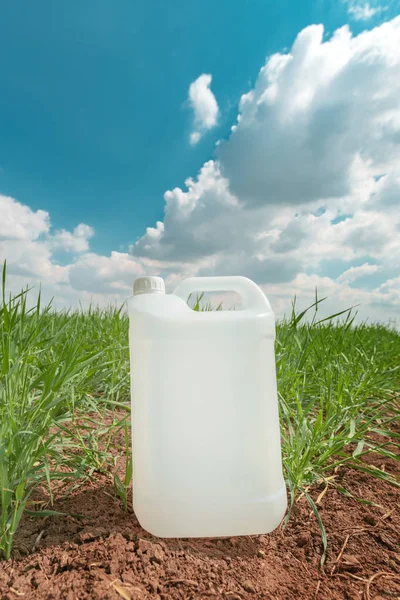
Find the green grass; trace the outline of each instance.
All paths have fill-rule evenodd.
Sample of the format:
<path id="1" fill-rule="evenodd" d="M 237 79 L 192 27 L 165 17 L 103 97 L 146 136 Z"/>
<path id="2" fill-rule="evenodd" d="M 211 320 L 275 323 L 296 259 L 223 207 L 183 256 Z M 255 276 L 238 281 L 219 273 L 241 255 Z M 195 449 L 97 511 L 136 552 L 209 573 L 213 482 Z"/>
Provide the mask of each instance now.
<path id="1" fill-rule="evenodd" d="M 15 532 L 25 511 L 29 510 L 32 495 L 38 485 L 47 487 L 51 506 L 55 484 L 66 495 L 96 472 L 108 473 L 125 510 L 132 474 L 128 426 L 130 422 L 121 415 L 121 408 L 129 414 L 129 377 L 128 322 L 125 312 L 111 309 L 55 313 L 50 306 L 42 307 L 39 296 L 29 311 L 27 299 L 34 293 L 26 290 L 17 296 L 6 297 L 6 272 L 4 267 L 0 308 L 0 557 L 9 558 Z M 315 484 L 337 485 L 331 477 L 334 467 L 349 464 L 397 486 L 388 473 L 367 465 L 363 460 L 367 452 L 396 457 L 387 447 L 397 441 L 390 429 L 391 422 L 398 414 L 400 335 L 395 330 L 379 325 L 355 325 L 350 313 L 343 314 L 340 321 L 330 319 L 318 321 L 318 311 L 321 300 L 317 300 L 307 313 L 297 313 L 294 306 L 292 316 L 278 325 L 276 351 L 284 466 L 290 499 L 289 517 L 300 494 L 306 497 L 319 522 L 323 544 L 322 563 L 326 554 L 327 540 L 324 525 L 312 496 Z M 121 479 L 110 454 L 115 431 L 123 430 L 125 442 L 121 451 L 125 456 L 126 475 Z M 194 310 L 211 310 L 211 305 L 202 306 L 201 297 L 192 302 Z M 374 432 L 388 442 L 377 445 L 371 437 Z M 345 495 L 351 492 L 337 486 Z M 48 510 L 43 514 L 57 514 Z"/>
<path id="2" fill-rule="evenodd" d="M 4 266 L 2 282 L 2 298 L 0 306 L 0 555 L 6 558 L 10 556 L 14 535 L 34 489 L 45 481 L 51 494 L 51 482 L 56 479 L 81 479 L 100 469 L 107 456 L 100 448 L 99 442 L 111 427 L 94 429 L 81 424 L 79 428 L 73 426 L 76 415 L 82 415 L 85 422 L 88 412 L 101 414 L 101 408 L 121 405 L 120 398 L 127 400 L 129 387 L 126 334 L 126 322 L 121 319 L 118 311 L 91 311 L 86 314 L 80 312 L 72 314 L 51 312 L 49 306 L 42 308 L 39 295 L 35 307 L 27 309 L 27 291 L 7 299 L 5 292 L 6 271 Z"/>
<path id="3" fill-rule="evenodd" d="M 318 321 L 318 308 L 321 301 L 317 299 L 311 308 L 313 318 L 308 322 L 303 321 L 305 314 L 297 314 L 294 309 L 291 318 L 279 324 L 277 332 L 276 354 L 284 464 L 290 497 L 290 508 L 286 518 L 287 523 L 299 494 L 304 493 L 319 522 L 323 543 L 322 564 L 325 558 L 327 545 L 326 532 L 317 508 L 308 492 L 310 485 L 324 483 L 336 486 L 335 479 L 328 479 L 336 467 L 344 465 L 367 472 L 377 478 L 395 485 L 400 485 L 387 473 L 362 461 L 367 453 L 372 452 L 398 460 L 398 454 L 388 450 L 387 446 L 396 447 L 396 434 L 389 428 L 398 415 L 400 372 L 400 337 L 398 332 L 381 325 L 354 324 L 354 318 L 349 311 L 339 324 L 331 319 Z M 375 433 L 387 441 L 377 444 L 371 436 Z M 337 486 L 346 495 L 351 495 L 349 491 Z"/>

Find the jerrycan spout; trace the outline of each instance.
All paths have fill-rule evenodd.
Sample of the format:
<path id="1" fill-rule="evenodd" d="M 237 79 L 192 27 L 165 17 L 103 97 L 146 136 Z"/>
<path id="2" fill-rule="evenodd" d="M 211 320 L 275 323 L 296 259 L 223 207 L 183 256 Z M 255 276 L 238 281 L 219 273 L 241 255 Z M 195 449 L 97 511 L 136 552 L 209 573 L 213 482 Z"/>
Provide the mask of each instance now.
<path id="1" fill-rule="evenodd" d="M 165 294 L 165 286 L 164 281 L 161 277 L 151 276 L 141 277 L 136 279 L 134 283 L 133 290 L 133 295 L 148 294 L 150 293 Z"/>

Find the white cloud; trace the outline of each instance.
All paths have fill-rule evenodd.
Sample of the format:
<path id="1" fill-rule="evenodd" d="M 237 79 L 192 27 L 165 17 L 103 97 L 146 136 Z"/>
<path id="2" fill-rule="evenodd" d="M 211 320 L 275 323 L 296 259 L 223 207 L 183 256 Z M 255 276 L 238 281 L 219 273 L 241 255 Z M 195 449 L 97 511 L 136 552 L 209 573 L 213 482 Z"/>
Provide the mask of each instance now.
<path id="1" fill-rule="evenodd" d="M 177 260 L 185 262 L 191 261 L 235 246 L 235 233 L 240 236 L 242 229 L 239 219 L 241 211 L 236 200 L 229 192 L 228 181 L 221 176 L 218 166 L 212 161 L 208 161 L 202 168 L 196 181 L 190 178 L 186 182 L 189 192 L 183 192 L 179 187 L 165 193 L 165 218 L 163 223 L 158 222 L 156 228 L 147 228 L 146 233 L 135 246 L 133 250 L 136 255 L 162 260 Z M 232 231 L 232 227 L 237 227 L 236 232 Z M 247 230 L 244 235 L 251 232 Z"/>
<path id="2" fill-rule="evenodd" d="M 28 240 L 14 239 L 12 240 L 0 241 L 0 265 L 2 265 L 4 260 L 7 260 L 7 270 L 9 274 L 19 276 L 26 279 L 26 283 L 32 283 L 42 281 L 51 285 L 57 283 L 67 281 L 67 269 L 59 265 L 52 259 L 52 255 L 48 244 L 42 241 L 34 240 Z"/>
<path id="3" fill-rule="evenodd" d="M 371 174 L 386 173 L 397 159 L 400 130 L 400 54 L 399 49 L 400 17 L 371 31 L 366 31 L 353 38 L 347 25 L 336 31 L 330 40 L 323 42 L 323 27 L 319 25 L 308 26 L 297 37 L 290 53 L 272 55 L 261 70 L 255 88 L 241 98 L 238 124 L 228 141 L 220 144 L 217 151 L 222 173 L 230 182 L 230 191 L 248 205 L 273 204 L 296 205 L 324 199 L 330 202 L 352 193 L 354 186 L 365 178 L 365 173 L 360 173 L 360 165 L 368 166 Z"/>
<path id="4" fill-rule="evenodd" d="M 64 230 L 57 231 L 51 238 L 51 244 L 53 248 L 58 248 L 68 252 L 83 252 L 89 250 L 89 241 L 94 235 L 94 229 L 86 224 L 80 224 L 71 232 Z"/>
<path id="5" fill-rule="evenodd" d="M 369 20 L 374 16 L 381 13 L 382 11 L 386 10 L 386 7 L 378 6 L 372 7 L 368 2 L 362 3 L 351 1 L 348 4 L 348 12 L 355 20 L 360 21 Z"/>
<path id="6" fill-rule="evenodd" d="M 400 307 L 400 277 L 396 277 L 391 279 L 390 279 L 377 288 L 377 294 L 379 294 L 377 301 L 383 302 L 390 306 L 392 305 Z M 397 317 L 399 317 L 399 313 L 397 308 Z"/>
<path id="7" fill-rule="evenodd" d="M 190 134 L 190 141 L 191 145 L 196 145 L 199 141 L 201 139 L 201 135 L 199 131 L 195 131 Z"/>
<path id="8" fill-rule="evenodd" d="M 351 267 L 342 273 L 337 279 L 338 282 L 342 282 L 346 281 L 350 283 L 358 279 L 358 278 L 373 274 L 380 270 L 378 265 L 372 265 L 368 263 L 363 263 L 365 264 L 355 267 Z"/>
<path id="9" fill-rule="evenodd" d="M 190 142 L 193 146 L 198 143 L 204 133 L 214 127 L 217 123 L 219 111 L 218 104 L 214 95 L 210 88 L 212 77 L 210 74 L 201 74 L 195 81 L 190 84 L 188 96 L 189 103 L 194 112 L 194 130 L 190 136 Z"/>
<path id="10" fill-rule="evenodd" d="M 337 313 L 342 310 L 353 309 L 353 313 L 357 313 L 356 321 L 380 321 L 386 323 L 392 318 L 400 328 L 399 316 L 400 298 L 400 277 L 388 281 L 383 285 L 370 290 L 361 289 L 349 285 L 347 281 L 339 282 L 329 277 L 300 273 L 291 283 L 263 286 L 273 309 L 278 316 L 289 312 L 295 289 L 296 297 L 296 307 L 299 312 L 314 303 L 316 291 L 318 289 L 318 299 L 325 299 L 320 303 L 318 311 L 318 318 L 321 319 Z"/>
<path id="11" fill-rule="evenodd" d="M 87 292 L 93 294 L 115 294 L 124 295 L 127 297 L 131 295 L 132 285 L 135 278 L 145 274 L 143 267 L 140 263 L 132 259 L 129 254 L 112 251 L 110 257 L 95 254 L 97 253 L 87 253 L 79 257 L 69 268 L 69 283 L 75 290 Z"/>
<path id="12" fill-rule="evenodd" d="M 18 276 L 33 278 L 42 278 L 53 282 L 65 280 L 65 272 L 63 268 L 53 263 L 51 259 L 51 253 L 48 244 L 45 240 L 50 230 L 50 218 L 48 213 L 42 210 L 34 211 L 26 205 L 21 203 L 10 197 L 0 195 L 0 265 L 7 258 L 9 272 Z"/>
<path id="13" fill-rule="evenodd" d="M 177 188 L 165 194 L 165 218 L 154 228 L 150 228 L 131 250 L 136 257 L 181 261 L 181 273 L 215 274 L 238 273 L 252 277 L 260 284 L 277 285 L 282 292 L 289 285 L 291 298 L 295 291 L 308 290 L 309 281 L 303 272 L 318 271 L 325 262 L 334 260 L 343 262 L 347 277 L 337 281 L 329 277 L 317 280 L 337 293 L 338 288 L 344 300 L 352 295 L 357 272 L 349 271 L 354 260 L 373 261 L 372 269 L 395 270 L 400 260 L 400 214 L 398 210 L 400 193 L 400 44 L 400 17 L 353 37 L 347 26 L 336 31 L 330 40 L 323 42 L 323 26 L 311 26 L 300 32 L 290 52 L 271 56 L 261 70 L 253 89 L 242 97 L 238 120 L 228 140 L 217 146 L 217 159 L 204 164 L 196 179 L 186 180 L 187 191 Z M 381 298 L 383 290 L 363 290 L 362 298 Z"/>
<path id="14" fill-rule="evenodd" d="M 35 211 L 15 199 L 0 195 L 0 269 L 7 260 L 7 289 L 15 293 L 28 286 L 42 289 L 43 302 L 47 302 L 54 298 L 54 307 L 59 308 L 81 305 L 86 308 L 90 303 L 105 305 L 112 303 L 120 305 L 131 295 L 133 282 L 136 277 L 146 274 L 162 275 L 173 285 L 176 280 L 174 273 L 180 269 L 181 265 L 144 258 L 136 259 L 127 253 L 112 251 L 109 256 L 98 254 L 90 251 L 90 241 L 95 232 L 91 226 L 83 223 L 76 226 L 71 232 L 64 229 L 53 232 L 50 216 L 46 211 Z M 59 250 L 72 254 L 66 264 L 59 264 L 57 258 Z M 162 230 L 163 222 L 156 225 Z M 157 234 L 152 235 L 156 240 Z"/>
<path id="15" fill-rule="evenodd" d="M 56 306 L 60 307 L 72 305 L 76 305 L 80 302 L 87 306 L 91 300 L 104 304 L 115 301 L 121 302 L 129 296 L 134 278 L 143 272 L 143 267 L 128 254 L 114 252 L 108 257 L 88 252 L 90 239 L 95 235 L 93 228 L 81 222 L 72 232 L 65 230 L 52 232 L 49 214 L 45 211 L 33 211 L 27 206 L 10 197 L 0 196 L 0 265 L 7 260 L 7 286 L 10 291 L 18 292 L 25 287 L 42 285 L 44 301 L 48 301 L 54 296 Z M 58 250 L 81 254 L 65 266 L 57 263 L 56 254 Z M 154 264 L 147 263 L 147 269 L 154 269 Z"/>
<path id="16" fill-rule="evenodd" d="M 64 229 L 55 232 L 55 233 L 51 238 L 51 245 L 53 249 L 58 248 L 67 252 L 86 252 L 89 248 L 89 241 L 94 235 L 94 229 L 88 225 L 81 223 L 71 232 Z"/>
<path id="17" fill-rule="evenodd" d="M 28 206 L 20 203 L 10 197 L 4 196 L 0 194 L 0 240 L 33 240 L 48 232 L 50 227 L 49 214 L 42 210 L 34 211 Z"/>

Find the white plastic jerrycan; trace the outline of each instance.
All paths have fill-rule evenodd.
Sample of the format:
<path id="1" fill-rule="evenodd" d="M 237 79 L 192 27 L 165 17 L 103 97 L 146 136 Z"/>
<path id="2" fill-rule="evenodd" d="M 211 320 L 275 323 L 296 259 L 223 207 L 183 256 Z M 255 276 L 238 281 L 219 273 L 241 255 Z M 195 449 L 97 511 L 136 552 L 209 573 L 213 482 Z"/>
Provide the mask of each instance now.
<path id="1" fill-rule="evenodd" d="M 158 537 L 221 537 L 268 533 L 279 525 L 288 504 L 282 469 L 274 351 L 275 319 L 268 301 L 259 287 L 246 277 L 196 277 L 184 280 L 173 293 L 166 295 L 163 279 L 156 277 L 139 278 L 135 281 L 133 297 L 129 300 L 133 463 L 133 503 L 136 516 L 144 529 Z M 244 310 L 195 312 L 186 303 L 191 292 L 235 291 L 242 297 Z"/>

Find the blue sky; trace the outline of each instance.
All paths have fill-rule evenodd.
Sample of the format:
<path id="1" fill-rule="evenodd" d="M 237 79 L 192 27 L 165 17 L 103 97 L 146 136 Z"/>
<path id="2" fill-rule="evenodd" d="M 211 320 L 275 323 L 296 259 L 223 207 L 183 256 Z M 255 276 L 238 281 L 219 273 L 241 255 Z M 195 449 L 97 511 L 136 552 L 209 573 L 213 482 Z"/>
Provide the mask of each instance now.
<path id="1" fill-rule="evenodd" d="M 131 245 L 140 240 L 135 254 L 143 270 L 149 269 L 149 260 L 162 261 L 162 251 L 144 250 L 146 229 L 164 221 L 165 256 L 186 264 L 185 254 L 196 256 L 196 268 L 176 268 L 169 263 L 154 268 L 174 281 L 188 273 L 213 270 L 201 263 L 205 255 L 179 240 L 175 245 L 174 228 L 164 216 L 164 192 L 183 187 L 188 176 L 194 178 L 209 159 L 220 161 L 223 177 L 240 169 L 240 149 L 251 140 L 214 147 L 218 140 L 227 140 L 236 121 L 241 96 L 253 88 L 268 57 L 276 53 L 288 54 L 298 34 L 311 24 L 324 24 L 323 41 L 328 40 L 334 31 L 348 23 L 353 36 L 391 21 L 400 11 L 399 2 L 387 3 L 319 0 L 307 1 L 230 0 L 113 2 L 103 0 L 62 3 L 45 0 L 37 4 L 25 0 L 4 4 L 0 21 L 0 58 L 2 83 L 0 97 L 0 194 L 28 207 L 32 214 L 46 210 L 51 227 L 32 238 L 44 243 L 61 230 L 71 233 L 79 223 L 94 229 L 94 233 L 87 234 L 88 244 L 71 249 L 59 241 L 46 246 L 50 263 L 68 269 L 58 283 L 84 293 L 101 295 L 105 289 L 84 289 L 83 285 L 74 286 L 71 266 L 90 253 L 109 258 L 113 251 L 127 254 Z M 188 143 L 193 127 L 193 107 L 188 100 L 189 85 L 204 73 L 211 76 L 210 88 L 219 108 L 216 122 L 195 145 Z M 351 266 L 380 264 L 378 259 L 367 252 L 340 266 L 336 257 L 324 257 L 325 262 L 299 266 L 299 271 L 334 278 Z M 370 286 L 397 276 L 392 267 L 381 262 L 380 272 L 370 273 Z M 233 195 L 246 202 L 246 182 L 238 182 L 232 173 L 229 178 Z M 31 277 L 43 281 L 44 267 Z M 329 198 L 322 198 L 320 204 L 329 209 Z M 336 207 L 338 223 L 344 209 Z M 11 242 L 2 247 L 5 258 Z M 239 255 L 248 251 L 238 248 Z"/>

